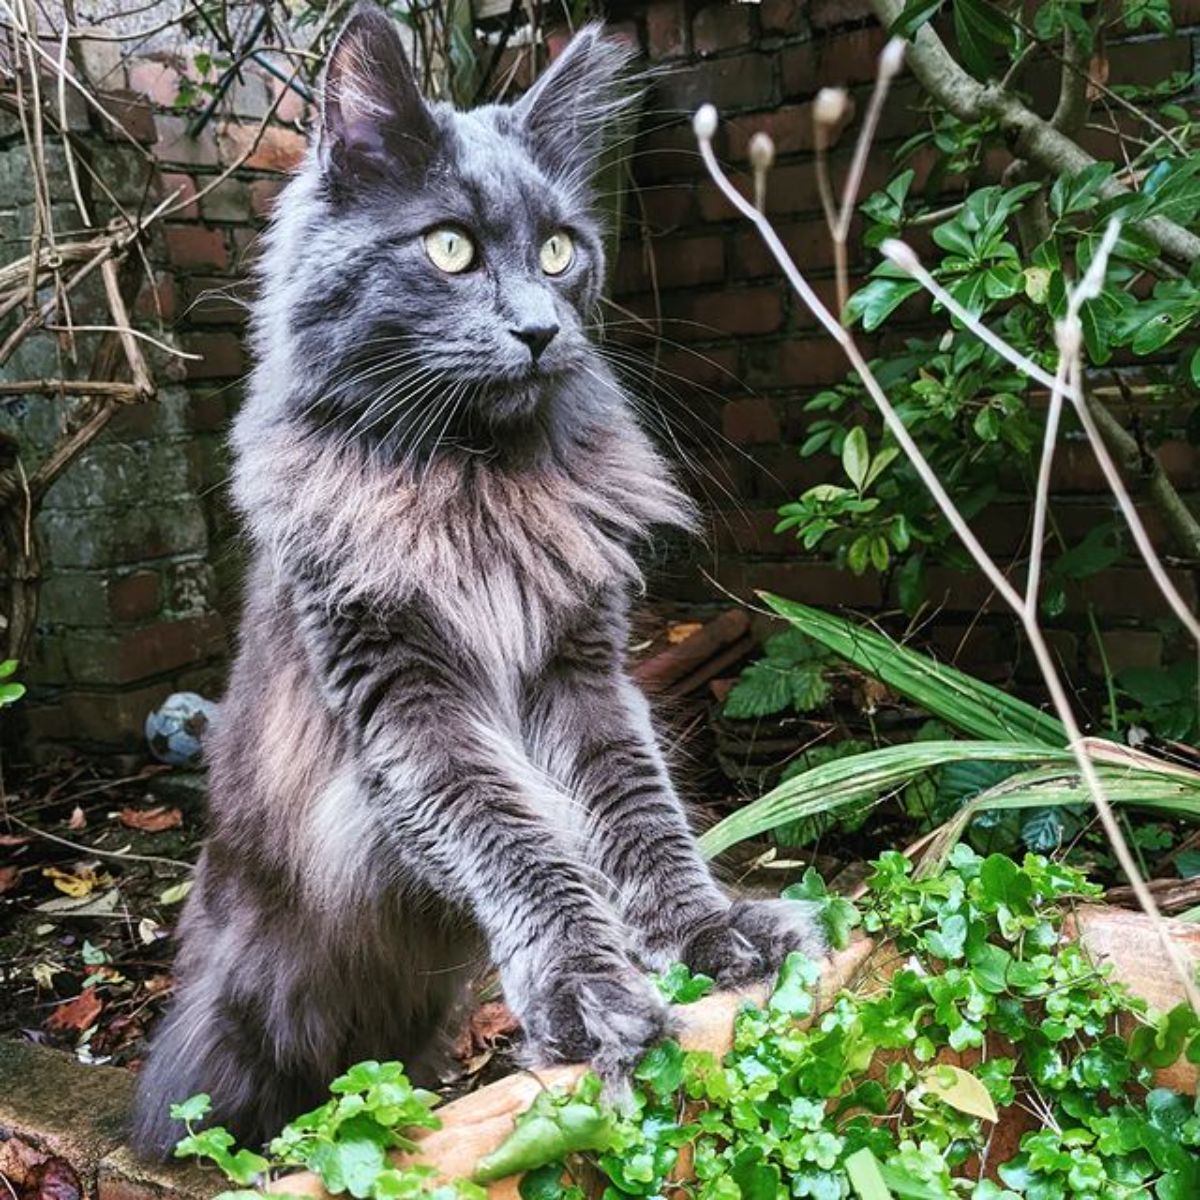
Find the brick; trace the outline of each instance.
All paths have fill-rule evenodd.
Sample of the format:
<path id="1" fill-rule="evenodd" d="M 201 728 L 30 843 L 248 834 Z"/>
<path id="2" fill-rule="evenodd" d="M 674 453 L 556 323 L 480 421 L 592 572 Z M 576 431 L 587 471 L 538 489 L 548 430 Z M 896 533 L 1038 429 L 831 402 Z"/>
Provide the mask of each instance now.
<path id="1" fill-rule="evenodd" d="M 112 632 L 94 637 L 72 632 L 61 639 L 69 678 L 77 684 L 110 686 L 128 684 L 162 675 L 222 653 L 225 648 L 223 621 L 216 613 L 209 613 L 178 621 L 162 622 L 114 636 Z"/>
<path id="2" fill-rule="evenodd" d="M 675 320 L 673 335 L 683 342 L 726 336 L 769 333 L 781 328 L 784 312 L 781 288 L 753 287 L 745 289 L 705 293 L 686 293 L 662 298 L 663 318 Z"/>
<path id="3" fill-rule="evenodd" d="M 805 30 L 808 4 L 803 0 L 762 0 L 760 7 L 760 26 L 764 34 L 795 34 Z"/>
<path id="4" fill-rule="evenodd" d="M 823 218 L 789 222 L 783 221 L 776 223 L 776 231 L 789 254 L 805 274 L 830 270 L 834 264 L 834 245 L 827 225 Z M 780 268 L 756 229 L 748 228 L 735 232 L 729 256 L 731 275 L 740 278 L 753 278 L 765 275 L 778 276 Z M 866 262 L 861 243 L 861 223 L 857 216 L 851 225 L 847 246 L 850 268 Z"/>
<path id="5" fill-rule="evenodd" d="M 780 518 L 775 508 L 750 508 L 742 507 L 731 511 L 714 514 L 713 526 L 715 547 L 720 553 L 743 555 L 791 555 L 797 553 L 798 545 L 794 531 L 774 532 Z"/>
<path id="6" fill-rule="evenodd" d="M 1110 49 L 1108 84 L 1152 86 L 1177 71 L 1191 72 L 1192 66 L 1191 40 L 1186 35 L 1120 43 Z"/>
<path id="7" fill-rule="evenodd" d="M 171 193 L 177 193 L 173 204 L 183 206 L 175 210 L 175 215 L 186 220 L 199 219 L 200 211 L 196 198 L 197 188 L 195 180 L 191 175 L 174 172 L 164 172 L 161 176 L 162 189 L 164 196 Z"/>
<path id="8" fill-rule="evenodd" d="M 147 145 L 156 143 L 158 136 L 153 109 L 145 97 L 136 91 L 121 90 L 101 92 L 98 99 L 109 115 L 118 124 L 118 128 L 108 121 L 101 122 L 102 134 L 111 141 L 124 141 L 126 135 L 140 144 Z"/>
<path id="9" fill-rule="evenodd" d="M 227 178 L 202 196 L 200 202 L 204 218 L 209 221 L 236 222 L 245 222 L 251 213 L 250 186 L 248 182 L 234 175 Z"/>
<path id="10" fill-rule="evenodd" d="M 170 681 L 165 680 L 134 689 L 115 691 L 81 688 L 73 688 L 64 696 L 63 705 L 73 745 L 103 745 L 107 751 L 121 750 L 145 752 L 144 724 L 147 713 L 162 703 L 175 689 Z"/>
<path id="11" fill-rule="evenodd" d="M 700 350 L 682 345 L 662 346 L 655 362 L 658 368 L 669 380 L 685 380 L 700 388 L 728 389 L 737 384 L 739 354 L 736 346 L 730 345 L 710 347 Z"/>
<path id="12" fill-rule="evenodd" d="M 280 124 L 295 125 L 302 124 L 311 116 L 310 106 L 294 88 L 286 85 L 284 81 L 272 78 L 267 81 L 275 98 L 282 94 L 275 110 L 275 118 Z"/>
<path id="13" fill-rule="evenodd" d="M 778 563 L 748 563 L 724 558 L 718 565 L 715 573 L 718 583 L 736 594 L 750 599 L 757 590 L 766 590 L 812 605 L 833 610 L 878 608 L 884 600 L 878 576 L 871 574 L 856 576 L 829 563 L 796 559 Z"/>
<path id="14" fill-rule="evenodd" d="M 166 115 L 159 115 L 156 119 L 159 136 L 156 155 L 160 163 L 188 167 L 215 167 L 219 165 L 219 159 L 216 135 L 211 123 L 194 137 L 188 132 L 188 120 L 182 117 Z"/>
<path id="15" fill-rule="evenodd" d="M 656 284 L 660 288 L 687 287 L 716 282 L 724 278 L 724 252 L 721 237 L 707 235 L 698 237 L 653 239 L 649 242 L 626 242 L 619 260 L 615 281 L 617 294 L 644 291 Z"/>
<path id="16" fill-rule="evenodd" d="M 273 92 L 268 83 L 268 77 L 252 66 L 242 68 L 240 80 L 236 78 L 228 93 L 228 110 L 240 117 L 247 118 L 257 121 L 265 117 L 269 110 L 273 99 Z"/>
<path id="17" fill-rule="evenodd" d="M 654 62 L 677 58 L 683 55 L 686 19 L 683 6 L 678 0 L 660 0 L 647 6 L 645 17 L 647 53 Z"/>
<path id="18" fill-rule="evenodd" d="M 816 41 L 816 66 L 817 86 L 850 86 L 874 83 L 877 76 L 878 57 L 887 39 L 882 28 L 873 26 L 838 33 Z M 896 103 L 893 97 L 888 105 Z"/>
<path id="19" fill-rule="evenodd" d="M 264 219 L 270 217 L 276 200 L 283 185 L 279 180 L 253 180 L 249 186 L 249 194 L 250 210 L 254 216 Z"/>
<path id="20" fill-rule="evenodd" d="M 161 58 L 140 56 L 129 61 L 127 69 L 127 77 L 130 90 L 147 98 L 154 105 L 161 108 L 171 108 L 177 96 L 182 76 L 176 66 L 171 60 Z"/>
<path id="21" fill-rule="evenodd" d="M 113 620 L 119 623 L 129 622 L 149 618 L 157 613 L 161 604 L 161 588 L 158 572 L 151 570 L 140 570 L 112 581 L 108 588 L 109 608 Z"/>
<path id="22" fill-rule="evenodd" d="M 844 353 L 830 337 L 794 338 L 776 343 L 756 342 L 747 348 L 745 381 L 749 387 L 770 388 L 791 387 L 814 388 L 831 385 L 844 379 L 849 368 Z"/>
<path id="23" fill-rule="evenodd" d="M 656 109 L 691 114 L 704 103 L 712 103 L 722 112 L 768 107 L 775 102 L 774 55 L 746 53 L 685 68 L 666 77 L 660 82 L 655 104 Z"/>
<path id="24" fill-rule="evenodd" d="M 224 430 L 230 414 L 230 395 L 227 387 L 212 389 L 193 389 L 187 415 L 189 430 L 198 433 L 214 432 Z"/>
<path id="25" fill-rule="evenodd" d="M 863 21 L 874 16 L 868 0 L 812 0 L 809 10 L 809 20 L 814 30 L 823 30 Z"/>
<path id="26" fill-rule="evenodd" d="M 218 130 L 218 143 L 222 160 L 227 166 L 237 163 L 250 169 L 281 173 L 286 173 L 295 169 L 303 159 L 307 145 L 304 136 L 292 130 L 273 125 L 260 132 L 259 124 L 246 124 L 227 122 Z"/>
<path id="27" fill-rule="evenodd" d="M 240 280 L 224 277 L 202 276 L 190 276 L 183 282 L 184 316 L 190 325 L 243 325 L 247 318 L 246 302 L 238 297 L 248 286 Z"/>
<path id="28" fill-rule="evenodd" d="M 152 286 L 143 285 L 139 292 L 134 308 L 135 316 L 157 323 L 170 324 L 174 322 L 178 311 L 178 299 L 174 276 L 165 272 L 157 272 Z"/>
<path id="29" fill-rule="evenodd" d="M 119 522 L 97 521 L 95 514 L 44 510 L 37 522 L 48 545 L 54 546 L 55 569 L 80 568 L 93 569 L 193 551 L 204 552 L 208 546 L 208 534 L 202 511 L 193 499 L 185 500 L 157 500 L 152 507 L 129 507 Z"/>
<path id="30" fill-rule="evenodd" d="M 104 575 L 57 570 L 47 574 L 39 599 L 38 619 L 48 625 L 62 625 L 104 627 L 109 621 L 108 582 Z"/>
<path id="31" fill-rule="evenodd" d="M 1200 25 L 1200 0 L 1172 0 L 1171 5 L 1172 16 L 1176 28 L 1184 28 L 1195 25 Z"/>
<path id="32" fill-rule="evenodd" d="M 190 352 L 201 356 L 199 361 L 189 360 L 187 364 L 187 376 L 191 380 L 240 377 L 246 370 L 245 352 L 238 336 L 231 333 L 214 333 L 210 334 L 190 334 L 185 338 L 184 347 Z"/>
<path id="33" fill-rule="evenodd" d="M 780 440 L 780 428 L 778 419 L 769 401 L 762 397 L 747 397 L 727 402 L 722 412 L 722 431 L 729 440 L 738 444 L 774 443 Z"/>
<path id="34" fill-rule="evenodd" d="M 1108 669 L 1114 673 L 1133 668 L 1159 668 L 1162 664 L 1164 644 L 1163 635 L 1157 631 L 1130 629 L 1102 631 L 1101 635 Z M 1093 675 L 1103 675 L 1104 664 L 1093 637 L 1088 639 L 1086 666 Z"/>
<path id="35" fill-rule="evenodd" d="M 663 234 L 691 223 L 694 215 L 695 190 L 689 186 L 674 184 L 663 184 L 639 189 L 639 199 L 645 223 L 654 234 Z"/>
<path id="36" fill-rule="evenodd" d="M 783 47 L 779 53 L 781 88 L 781 97 L 786 100 L 814 95 L 822 85 L 818 64 L 818 45 L 812 41 Z"/>
<path id="37" fill-rule="evenodd" d="M 693 49 L 698 55 L 705 56 L 748 45 L 754 37 L 753 6 L 736 0 L 706 5 L 695 14 L 692 24 Z"/>
<path id="38" fill-rule="evenodd" d="M 643 185 L 684 178 L 697 178 L 705 174 L 690 122 L 678 121 L 667 124 L 658 124 L 640 135 L 636 145 L 634 166 L 639 184 Z"/>
<path id="39" fill-rule="evenodd" d="M 172 225 L 165 225 L 163 231 L 170 261 L 180 268 L 210 268 L 225 269 L 229 264 L 229 256 L 224 234 L 219 230 L 196 225 Z"/>
<path id="40" fill-rule="evenodd" d="M 800 104 L 782 106 L 774 111 L 733 118 L 725 124 L 726 151 L 729 158 L 738 162 L 747 162 L 750 139 L 758 132 L 763 132 L 770 136 L 775 146 L 776 155 L 780 156 L 812 151 L 815 147 L 815 136 L 812 101 Z M 832 130 L 827 145 L 834 146 L 854 117 L 854 106 L 852 100 L 846 107 L 845 116 L 836 129 Z"/>

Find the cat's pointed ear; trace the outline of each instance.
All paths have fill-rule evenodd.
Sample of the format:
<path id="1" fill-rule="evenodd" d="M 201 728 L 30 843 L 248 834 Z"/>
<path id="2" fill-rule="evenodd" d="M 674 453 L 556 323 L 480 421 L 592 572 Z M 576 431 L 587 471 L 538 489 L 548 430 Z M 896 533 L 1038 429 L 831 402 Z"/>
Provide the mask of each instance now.
<path id="1" fill-rule="evenodd" d="M 378 8 L 362 6 L 348 19 L 332 47 L 324 78 L 319 153 L 323 171 L 341 185 L 396 174 L 411 175 L 427 165 L 436 141 L 436 126 L 421 95 L 394 23 Z"/>
<path id="2" fill-rule="evenodd" d="M 550 67 L 514 107 L 513 114 L 526 133 L 532 153 L 555 174 L 584 171 L 595 164 L 604 145 L 605 135 L 621 114 L 630 110 L 638 98 L 626 71 L 634 54 L 625 45 L 605 36 L 602 25 L 594 23 L 581 28 Z"/>

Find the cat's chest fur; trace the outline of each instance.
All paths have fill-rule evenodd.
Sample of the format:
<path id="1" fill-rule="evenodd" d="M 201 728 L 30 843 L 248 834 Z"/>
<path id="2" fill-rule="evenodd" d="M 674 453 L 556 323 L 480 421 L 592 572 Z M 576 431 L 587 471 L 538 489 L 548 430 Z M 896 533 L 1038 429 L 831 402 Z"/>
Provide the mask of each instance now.
<path id="1" fill-rule="evenodd" d="M 691 508 L 644 437 L 631 425 L 597 433 L 574 444 L 569 461 L 541 461 L 509 470 L 480 459 L 447 455 L 405 475 L 362 452 L 279 431 L 269 446 L 241 454 L 234 493 L 251 523 L 258 547 L 284 571 L 300 562 L 320 573 L 338 607 L 363 607 L 383 613 L 414 601 L 436 614 L 447 635 L 491 666 L 535 672 L 573 616 L 606 592 L 639 578 L 630 546 L 656 524 L 688 524 Z"/>

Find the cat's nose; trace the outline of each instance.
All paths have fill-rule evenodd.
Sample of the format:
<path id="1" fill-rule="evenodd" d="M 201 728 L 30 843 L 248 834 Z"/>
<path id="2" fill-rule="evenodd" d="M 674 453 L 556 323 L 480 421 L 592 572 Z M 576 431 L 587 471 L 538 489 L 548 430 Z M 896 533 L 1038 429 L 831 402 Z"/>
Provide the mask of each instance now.
<path id="1" fill-rule="evenodd" d="M 528 347 L 534 361 L 538 360 L 547 347 L 560 330 L 558 324 L 538 325 L 531 324 L 526 326 L 510 329 L 511 334 Z"/>

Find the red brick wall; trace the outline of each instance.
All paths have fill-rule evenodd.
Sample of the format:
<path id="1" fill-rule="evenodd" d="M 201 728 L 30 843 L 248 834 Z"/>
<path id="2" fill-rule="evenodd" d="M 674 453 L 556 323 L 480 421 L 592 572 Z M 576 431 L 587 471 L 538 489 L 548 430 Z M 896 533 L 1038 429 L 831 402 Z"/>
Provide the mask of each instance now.
<path id="1" fill-rule="evenodd" d="M 739 595 L 764 587 L 818 605 L 878 610 L 895 606 L 874 575 L 858 578 L 804 553 L 791 536 L 772 533 L 777 506 L 823 478 L 829 459 L 801 459 L 797 451 L 807 429 L 803 400 L 845 375 L 844 359 L 783 281 L 757 235 L 719 194 L 700 164 L 687 118 L 700 103 L 714 102 L 723 116 L 716 149 L 728 168 L 746 181 L 748 140 L 760 128 L 773 137 L 779 157 L 769 180 L 767 208 L 791 253 L 828 303 L 834 298 L 832 246 L 821 215 L 813 164 L 812 101 L 820 86 L 848 87 L 857 113 L 831 154 L 838 187 L 875 77 L 875 59 L 885 39 L 863 0 L 785 0 L 697 5 L 662 0 L 622 10 L 620 30 L 641 44 L 652 67 L 665 71 L 652 90 L 633 165 L 636 188 L 626 217 L 612 295 L 621 309 L 649 323 L 639 329 L 619 312 L 615 336 L 657 354 L 660 402 L 697 467 L 700 488 L 715 509 L 709 548 L 667 572 L 658 587 L 683 605 L 720 598 L 700 570 Z M 1087 645 L 1087 605 L 1113 633 L 1105 639 L 1114 666 L 1157 664 L 1162 654 L 1165 605 L 1144 572 L 1130 562 L 1077 587 L 1055 640 L 1067 666 L 1081 676 L 1096 666 L 1095 650 Z M 975 667 L 999 677 L 1024 670 L 1011 621 L 1001 615 L 981 577 L 942 570 L 931 575 L 928 598 L 941 609 L 936 638 Z M 1175 0 L 1176 33 L 1109 44 L 1110 83 L 1145 83 L 1193 66 L 1200 9 L 1193 0 Z M 1070 539 L 1114 515 L 1087 445 L 1072 440 L 1063 447 L 1055 480 L 1055 514 Z M 895 147 L 923 126 L 919 86 L 906 74 L 894 86 L 867 171 L 863 196 L 889 178 Z M 1015 488 L 979 521 L 989 546 L 999 555 L 1015 554 L 1027 525 L 1028 504 Z M 1200 486 L 1200 464 L 1194 447 L 1173 432 L 1160 452 L 1176 484 L 1194 498 Z M 880 337 L 861 339 L 869 350 L 885 349 L 929 322 L 927 306 L 910 303 Z M 1044 63 L 1029 76 L 1035 102 L 1044 113 L 1053 109 L 1058 73 Z M 862 252 L 855 229 L 851 239 L 851 281 L 862 278 L 875 260 Z M 1098 155 L 1114 156 L 1115 138 L 1089 131 L 1084 141 Z M 1174 572 L 1183 594 L 1194 602 L 1197 582 L 1191 570 Z M 981 183 L 996 181 L 1009 156 L 996 152 Z M 916 156 L 918 186 L 931 167 L 929 155 Z M 1144 514 L 1162 548 L 1168 548 L 1153 512 Z M 947 203 L 961 193 L 965 180 L 946 188 Z M 1184 414 L 1167 412 L 1168 426 Z"/>
<path id="2" fill-rule="evenodd" d="M 717 149 L 730 168 L 744 177 L 748 139 L 759 128 L 772 134 L 780 158 L 769 183 L 768 207 L 786 243 L 827 301 L 833 294 L 831 245 L 820 216 L 813 164 L 811 101 L 821 85 L 845 85 L 862 113 L 883 39 L 863 0 L 787 0 L 699 5 L 658 0 L 611 7 L 612 29 L 640 46 L 656 74 L 637 141 L 609 312 L 616 354 L 639 353 L 635 377 L 655 376 L 644 400 L 652 423 L 669 420 L 668 445 L 679 452 L 712 516 L 705 547 L 672 546 L 656 572 L 653 594 L 660 603 L 697 612 L 726 601 L 720 591 L 769 588 L 815 604 L 877 610 L 891 603 L 873 576 L 859 578 L 803 554 L 791 537 L 772 534 L 776 507 L 820 479 L 824 465 L 796 453 L 805 433 L 804 399 L 843 376 L 841 357 L 784 284 L 754 232 L 734 214 L 701 170 L 688 120 L 698 105 L 711 100 L 723 113 Z M 158 364 L 167 387 L 162 405 L 124 413 L 107 437 L 105 454 L 129 454 L 159 470 L 139 494 L 82 497 L 68 480 L 43 521 L 51 571 L 38 660 L 31 677 L 46 705 L 30 712 L 42 741 L 137 748 L 144 711 L 174 687 L 217 691 L 228 631 L 236 623 L 241 566 L 234 528 L 224 501 L 225 437 L 248 364 L 242 342 L 247 269 L 282 176 L 303 152 L 306 111 L 295 95 L 286 95 L 257 146 L 252 141 L 280 85 L 248 72 L 218 120 L 193 137 L 174 106 L 178 65 L 169 59 L 114 60 L 106 70 L 128 129 L 158 157 L 154 173 L 120 141 L 101 141 L 106 177 L 124 199 L 148 205 L 174 190 L 187 202 L 158 231 L 150 247 L 158 286 L 138 307 L 151 328 L 159 319 L 200 362 Z M 1143 572 L 1128 563 L 1081 587 L 1054 637 L 1072 671 L 1096 666 L 1086 638 L 1088 603 L 1111 631 L 1107 646 L 1114 665 L 1158 663 L 1164 651 L 1163 606 Z M 978 576 L 941 571 L 930 580 L 930 597 L 944 608 L 932 635 L 942 648 L 995 677 L 1025 671 L 1009 620 L 996 613 Z M 1111 82 L 1143 82 L 1192 66 L 1198 0 L 1175 0 L 1179 33 L 1110 46 Z M 1070 538 L 1112 515 L 1090 453 L 1077 442 L 1065 445 L 1056 484 L 1055 514 Z M 892 150 L 920 124 L 918 87 L 906 76 L 895 87 L 867 173 L 867 192 L 888 178 Z M 1018 551 L 1028 506 L 1016 492 L 979 522 L 988 544 L 1001 555 Z M 1174 478 L 1189 494 L 1200 487 L 1196 453 L 1173 435 L 1162 452 Z M 854 120 L 839 139 L 832 160 L 839 179 L 858 126 Z M 1054 72 L 1040 71 L 1032 81 L 1039 104 L 1053 103 Z M 851 272 L 857 280 L 870 267 L 852 232 Z M 868 345 L 886 348 L 906 331 L 903 324 Z M 1194 576 L 1176 569 L 1184 594 L 1194 596 Z M 927 319 L 917 304 L 903 310 L 910 323 Z M 1092 148 L 1107 156 L 1113 145 L 1101 138 Z"/>

